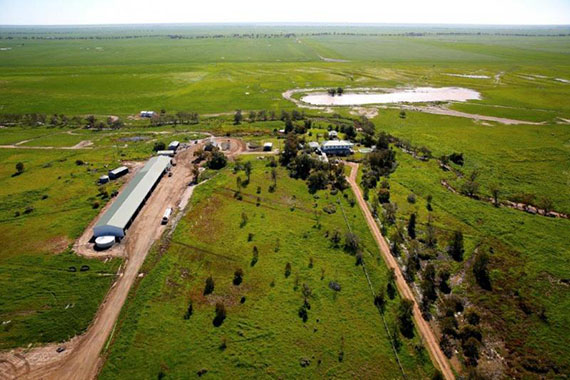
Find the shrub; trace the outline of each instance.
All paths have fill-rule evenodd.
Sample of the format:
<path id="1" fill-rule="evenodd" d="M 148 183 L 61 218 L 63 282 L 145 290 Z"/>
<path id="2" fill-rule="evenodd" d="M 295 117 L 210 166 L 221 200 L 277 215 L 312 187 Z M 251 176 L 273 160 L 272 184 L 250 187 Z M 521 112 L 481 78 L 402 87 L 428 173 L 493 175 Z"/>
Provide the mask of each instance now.
<path id="1" fill-rule="evenodd" d="M 207 167 L 214 170 L 218 170 L 226 166 L 227 164 L 227 159 L 225 155 L 222 152 L 218 151 L 213 151 L 210 158 L 206 163 Z"/>
<path id="2" fill-rule="evenodd" d="M 206 295 L 211 294 L 214 290 L 215 286 L 213 278 L 210 275 L 206 280 L 203 294 Z"/>
<path id="3" fill-rule="evenodd" d="M 215 313 L 215 317 L 213 321 L 214 326 L 217 327 L 221 326 L 226 317 L 226 309 L 224 304 L 219 302 L 217 304 L 216 302 Z"/>
<path id="4" fill-rule="evenodd" d="M 453 237 L 452 241 L 448 249 L 448 251 L 452 258 L 457 261 L 462 261 L 463 259 L 464 250 L 463 243 L 463 235 L 461 231 L 455 231 Z"/>
<path id="5" fill-rule="evenodd" d="M 234 273 L 233 283 L 235 286 L 239 286 L 242 283 L 244 274 L 242 269 L 240 268 L 238 268 Z"/>
<path id="6" fill-rule="evenodd" d="M 291 264 L 289 263 L 287 263 L 285 267 L 285 277 L 288 278 L 291 274 L 291 269 L 292 271 Z"/>
<path id="7" fill-rule="evenodd" d="M 463 167 L 464 161 L 463 153 L 456 153 L 454 152 L 448 156 L 449 160 L 456 164 Z"/>
<path id="8" fill-rule="evenodd" d="M 407 228 L 409 237 L 412 239 L 415 239 L 416 237 L 415 224 L 416 226 L 416 214 L 414 213 L 412 213 L 409 220 Z"/>
<path id="9" fill-rule="evenodd" d="M 489 255 L 485 252 L 481 252 L 476 255 L 473 266 L 473 271 L 475 278 L 477 282 L 482 288 L 487 290 L 491 290 L 491 285 L 488 267 Z"/>
<path id="10" fill-rule="evenodd" d="M 344 249 L 348 252 L 355 254 L 358 250 L 360 245 L 359 239 L 357 235 L 351 232 L 347 232 L 345 236 L 345 240 Z"/>
<path id="11" fill-rule="evenodd" d="M 191 299 L 188 306 L 188 307 L 184 315 L 184 319 L 187 320 L 188 320 L 193 313 L 193 303 Z"/>
<path id="12" fill-rule="evenodd" d="M 478 325 L 480 321 L 480 317 L 476 311 L 472 310 L 468 310 L 465 314 L 465 320 L 470 324 L 474 326 Z"/>
<path id="13" fill-rule="evenodd" d="M 415 194 L 412 193 L 407 196 L 407 201 L 411 204 L 415 204 L 416 202 L 416 198 Z"/>
<path id="14" fill-rule="evenodd" d="M 398 311 L 398 319 L 400 330 L 405 337 L 411 338 L 415 335 L 413 330 L 414 326 L 412 319 L 413 311 L 413 305 L 414 305 L 413 301 L 405 298 L 401 302 Z"/>
<path id="15" fill-rule="evenodd" d="M 382 290 L 381 288 L 380 290 L 376 296 L 374 298 L 374 304 L 378 309 L 381 313 L 384 313 L 386 301 L 383 288 Z"/>
<path id="16" fill-rule="evenodd" d="M 256 246 L 254 246 L 253 249 L 253 256 L 250 264 L 252 268 L 254 266 L 255 266 L 258 261 L 258 250 Z"/>
<path id="17" fill-rule="evenodd" d="M 161 142 L 155 142 L 153 148 L 154 151 L 157 152 L 155 151 L 165 150 L 166 146 L 165 143 L 160 141 Z"/>

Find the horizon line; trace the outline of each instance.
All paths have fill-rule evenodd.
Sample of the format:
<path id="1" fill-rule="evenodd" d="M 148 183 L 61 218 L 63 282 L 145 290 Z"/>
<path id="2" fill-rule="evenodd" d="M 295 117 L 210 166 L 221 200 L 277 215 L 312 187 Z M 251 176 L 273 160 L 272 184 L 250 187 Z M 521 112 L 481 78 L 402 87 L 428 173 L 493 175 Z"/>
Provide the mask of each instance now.
<path id="1" fill-rule="evenodd" d="M 536 28 L 545 27 L 570 27 L 570 24 L 519 24 L 463 23 L 432 23 L 428 22 L 422 23 L 381 23 L 359 22 L 333 22 L 305 21 L 301 22 L 297 21 L 250 21 L 220 22 L 212 21 L 210 22 L 154 22 L 120 23 L 102 23 L 68 24 L 0 24 L 0 27 L 107 27 L 130 26 L 212 26 L 226 25 L 243 26 L 253 25 L 276 26 L 358 26 L 362 27 L 367 26 L 390 26 L 395 27 L 428 26 L 432 27 L 437 26 L 470 27 L 532 27 Z"/>

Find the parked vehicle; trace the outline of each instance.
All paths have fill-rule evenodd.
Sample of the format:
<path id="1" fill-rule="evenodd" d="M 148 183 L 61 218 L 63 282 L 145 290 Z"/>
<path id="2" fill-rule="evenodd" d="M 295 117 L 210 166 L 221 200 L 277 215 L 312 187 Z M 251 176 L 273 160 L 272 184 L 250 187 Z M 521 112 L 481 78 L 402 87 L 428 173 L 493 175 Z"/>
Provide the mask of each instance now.
<path id="1" fill-rule="evenodd" d="M 162 218 L 162 222 L 161 222 L 163 225 L 168 223 L 168 221 L 172 213 L 172 208 L 167 208 Z"/>

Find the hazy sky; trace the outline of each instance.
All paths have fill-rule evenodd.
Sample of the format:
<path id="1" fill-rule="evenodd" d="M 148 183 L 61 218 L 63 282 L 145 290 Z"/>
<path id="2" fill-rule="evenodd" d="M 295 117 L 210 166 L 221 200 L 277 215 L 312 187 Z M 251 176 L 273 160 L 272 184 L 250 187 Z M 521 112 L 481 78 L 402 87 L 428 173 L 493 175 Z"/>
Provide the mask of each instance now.
<path id="1" fill-rule="evenodd" d="M 149 23 L 200 23 L 223 22 L 313 22 L 382 23 L 436 23 L 459 24 L 570 24 L 570 0 L 389 0 L 327 0 L 289 0 L 283 1 L 265 0 L 47 0 L 0 0 L 0 25 L 25 25 Z"/>

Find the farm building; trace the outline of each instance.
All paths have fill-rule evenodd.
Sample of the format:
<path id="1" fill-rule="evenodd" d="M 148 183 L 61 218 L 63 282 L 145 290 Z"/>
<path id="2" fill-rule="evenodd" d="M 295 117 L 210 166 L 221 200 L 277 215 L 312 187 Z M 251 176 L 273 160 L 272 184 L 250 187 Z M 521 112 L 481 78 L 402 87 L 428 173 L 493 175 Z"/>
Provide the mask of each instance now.
<path id="1" fill-rule="evenodd" d="M 263 147 L 263 151 L 272 151 L 273 147 L 273 143 L 271 142 L 268 142 L 264 143 Z"/>
<path id="2" fill-rule="evenodd" d="M 125 166 L 121 166 L 108 172 L 108 175 L 110 179 L 116 179 L 128 173 L 129 169 Z"/>
<path id="3" fill-rule="evenodd" d="M 124 237 L 126 229 L 128 228 L 170 165 L 171 159 L 168 157 L 157 156 L 159 157 L 152 157 L 139 172 L 137 172 L 121 193 L 117 197 L 111 206 L 102 216 L 93 229 L 93 236 L 96 238 L 102 236 L 114 236 L 120 238 Z"/>
<path id="4" fill-rule="evenodd" d="M 313 141 L 308 143 L 308 148 L 313 151 L 316 151 L 320 146 L 318 142 Z"/>
<path id="5" fill-rule="evenodd" d="M 325 141 L 321 146 L 321 151 L 328 155 L 349 155 L 353 153 L 352 148 L 353 144 L 351 142 L 342 140 L 331 140 L 329 141 Z"/>
<path id="6" fill-rule="evenodd" d="M 328 132 L 328 137 L 331 139 L 337 139 L 338 137 L 338 132 L 334 131 L 336 130 L 332 130 Z"/>
<path id="7" fill-rule="evenodd" d="M 172 141 L 168 146 L 168 150 L 176 151 L 179 147 L 180 146 L 180 142 L 178 141 Z"/>
<path id="8" fill-rule="evenodd" d="M 175 151 L 173 150 L 160 150 L 156 152 L 157 156 L 164 156 L 173 157 L 175 155 Z"/>
<path id="9" fill-rule="evenodd" d="M 140 113 L 140 117 L 147 118 L 151 118 L 155 116 L 157 114 L 153 111 L 141 111 Z"/>
<path id="10" fill-rule="evenodd" d="M 108 183 L 110 179 L 108 175 L 103 175 L 101 177 L 100 175 L 98 182 L 100 183 L 98 184 L 103 184 Z"/>

